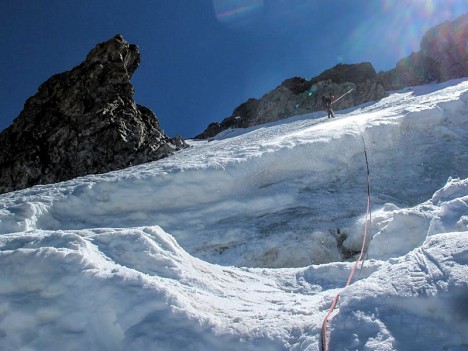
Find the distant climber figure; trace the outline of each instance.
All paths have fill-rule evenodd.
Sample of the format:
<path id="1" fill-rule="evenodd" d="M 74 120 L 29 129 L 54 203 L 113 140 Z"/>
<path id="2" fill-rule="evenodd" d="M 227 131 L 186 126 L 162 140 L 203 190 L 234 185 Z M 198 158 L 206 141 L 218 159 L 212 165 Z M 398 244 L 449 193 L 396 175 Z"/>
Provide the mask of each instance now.
<path id="1" fill-rule="evenodd" d="M 324 105 L 324 107 L 328 114 L 328 118 L 334 118 L 334 114 L 331 108 L 331 105 L 334 99 L 335 99 L 334 94 L 333 96 L 331 92 L 328 96 L 324 95 L 323 97 L 322 95 L 322 101 Z"/>

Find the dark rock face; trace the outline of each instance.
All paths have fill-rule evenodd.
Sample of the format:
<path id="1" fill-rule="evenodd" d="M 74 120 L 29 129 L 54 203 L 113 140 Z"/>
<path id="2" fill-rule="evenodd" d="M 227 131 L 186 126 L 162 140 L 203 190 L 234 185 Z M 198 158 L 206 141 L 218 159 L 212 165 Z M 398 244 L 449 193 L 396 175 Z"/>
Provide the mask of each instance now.
<path id="1" fill-rule="evenodd" d="M 380 83 L 388 90 L 400 89 L 409 86 L 425 84 L 435 81 L 442 82 L 452 79 L 464 77 L 468 76 L 468 13 L 453 21 L 447 21 L 428 30 L 423 37 L 421 43 L 421 50 L 399 61 L 394 69 L 387 72 L 380 73 Z"/>
<path id="2" fill-rule="evenodd" d="M 164 134 L 156 117 L 150 109 L 136 104 L 133 99 L 134 93 L 130 79 L 140 62 L 140 54 L 137 46 L 128 44 L 122 36 L 118 35 L 108 41 L 97 45 L 88 55 L 85 61 L 70 71 L 55 75 L 40 86 L 36 95 L 27 100 L 23 110 L 10 127 L 0 133 L 0 193 L 16 190 L 39 184 L 53 183 L 88 174 L 102 173 L 162 158 L 187 145 L 181 138 L 171 139 Z"/>
<path id="3" fill-rule="evenodd" d="M 334 110 L 345 109 L 359 104 L 380 99 L 385 96 L 384 88 L 377 82 L 378 76 L 370 63 L 362 63 L 348 65 L 340 64 L 309 80 L 297 77 L 286 80 L 273 90 L 259 99 L 250 99 L 236 108 L 231 115 L 220 123 L 211 123 L 205 131 L 194 138 L 201 139 L 208 139 L 229 128 L 244 128 L 266 123 L 272 122 L 292 116 L 323 110 L 322 96 L 331 93 L 337 98 L 352 89 L 351 93 L 347 94 L 333 105 Z"/>
<path id="4" fill-rule="evenodd" d="M 339 64 L 332 68 L 324 71 L 318 76 L 312 79 L 312 83 L 317 83 L 320 81 L 330 80 L 337 84 L 341 84 L 349 82 L 352 82 L 356 84 L 362 84 L 368 81 L 375 81 L 377 76 L 376 72 L 371 63 L 367 62 L 362 63 L 354 64 Z"/>

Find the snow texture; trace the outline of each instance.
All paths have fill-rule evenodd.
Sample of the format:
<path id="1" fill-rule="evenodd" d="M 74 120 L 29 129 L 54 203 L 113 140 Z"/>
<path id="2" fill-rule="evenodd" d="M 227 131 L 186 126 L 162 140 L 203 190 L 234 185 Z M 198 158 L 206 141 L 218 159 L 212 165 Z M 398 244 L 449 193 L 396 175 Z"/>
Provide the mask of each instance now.
<path id="1" fill-rule="evenodd" d="M 0 350 L 24 350 L 320 350 L 320 328 L 335 294 L 342 293 L 330 324 L 330 350 L 468 350 L 468 79 L 395 91 L 380 101 L 339 112 L 329 122 L 323 112 L 298 116 L 279 122 L 246 129 L 230 129 L 208 141 L 190 141 L 192 147 L 167 159 L 101 175 L 91 175 L 56 184 L 37 186 L 0 196 Z M 343 289 L 362 241 L 367 199 L 367 182 L 364 146 L 368 154 L 371 184 L 372 218 L 366 261 L 350 286 Z"/>

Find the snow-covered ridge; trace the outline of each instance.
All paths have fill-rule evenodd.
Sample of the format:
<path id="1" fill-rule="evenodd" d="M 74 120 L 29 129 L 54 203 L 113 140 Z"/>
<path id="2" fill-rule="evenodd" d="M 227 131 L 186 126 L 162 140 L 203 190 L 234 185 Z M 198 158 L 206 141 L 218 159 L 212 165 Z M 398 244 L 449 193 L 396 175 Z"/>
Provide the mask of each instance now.
<path id="1" fill-rule="evenodd" d="M 337 119 L 328 121 L 320 114 L 298 116 L 282 123 L 226 132 L 209 142 L 192 142 L 193 147 L 168 159 L 102 175 L 89 176 L 53 185 L 39 186 L 0 196 L 0 349 L 9 350 L 319 350 L 321 325 L 333 297 L 345 283 L 353 264 L 345 259 L 360 248 L 366 204 L 366 172 L 361 131 L 368 151 L 373 208 L 369 256 L 354 283 L 342 292 L 336 316 L 331 321 L 330 350 L 468 350 L 468 302 L 468 95 L 468 79 L 394 92 L 384 100 L 337 114 Z"/>

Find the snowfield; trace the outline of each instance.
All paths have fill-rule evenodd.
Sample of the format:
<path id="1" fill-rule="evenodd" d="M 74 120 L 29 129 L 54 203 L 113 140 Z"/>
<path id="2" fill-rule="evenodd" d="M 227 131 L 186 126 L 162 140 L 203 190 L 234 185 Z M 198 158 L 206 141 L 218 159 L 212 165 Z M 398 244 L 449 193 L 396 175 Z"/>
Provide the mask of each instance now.
<path id="1" fill-rule="evenodd" d="M 314 113 L 248 129 L 227 130 L 209 141 L 190 141 L 192 147 L 166 159 L 101 175 L 91 175 L 52 185 L 45 185 L 0 195 L 0 351 L 63 350 L 321 350 L 321 325 L 337 292 L 342 294 L 329 325 L 330 350 L 468 350 L 468 78 L 449 82 L 396 91 L 380 101 L 336 113 L 336 119 L 327 120 L 324 113 Z M 368 153 L 372 204 L 371 238 L 364 264 L 358 268 L 352 284 L 343 290 L 362 243 L 367 201 L 367 179 L 364 146 Z"/>

